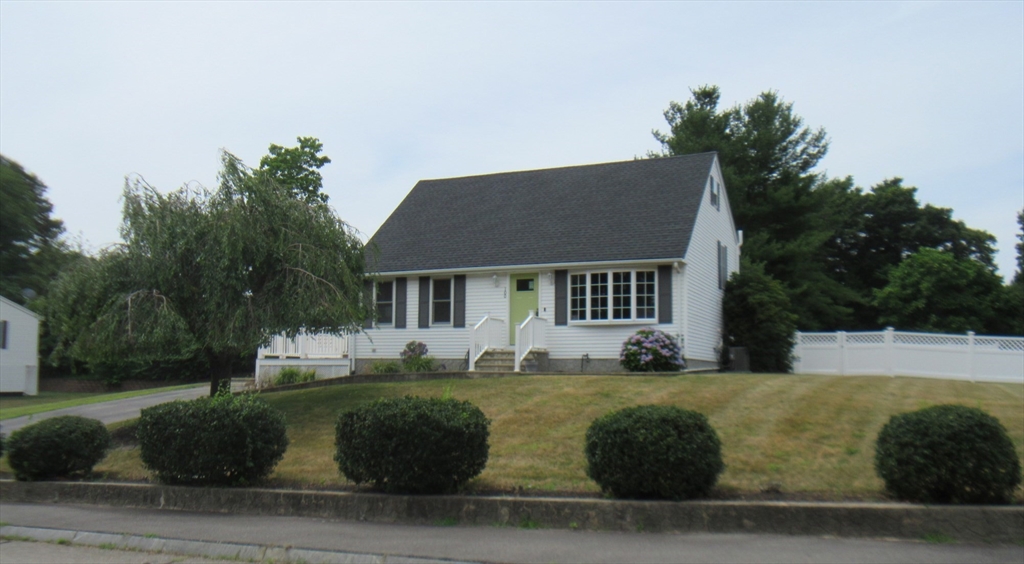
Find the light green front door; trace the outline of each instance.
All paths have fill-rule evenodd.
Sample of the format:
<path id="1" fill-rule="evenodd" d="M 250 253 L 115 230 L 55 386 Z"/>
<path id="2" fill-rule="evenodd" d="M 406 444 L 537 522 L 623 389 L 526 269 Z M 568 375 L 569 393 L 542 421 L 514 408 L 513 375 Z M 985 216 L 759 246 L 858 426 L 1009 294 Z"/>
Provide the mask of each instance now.
<path id="1" fill-rule="evenodd" d="M 515 337 L 516 327 L 523 323 L 531 312 L 535 312 L 538 307 L 538 274 L 520 274 L 511 276 L 510 285 L 510 344 L 515 344 Z"/>

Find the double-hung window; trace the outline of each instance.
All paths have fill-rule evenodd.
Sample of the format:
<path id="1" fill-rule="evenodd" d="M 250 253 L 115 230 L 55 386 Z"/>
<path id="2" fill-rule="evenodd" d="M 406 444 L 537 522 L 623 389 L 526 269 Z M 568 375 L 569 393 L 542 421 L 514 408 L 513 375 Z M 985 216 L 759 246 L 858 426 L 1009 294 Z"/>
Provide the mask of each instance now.
<path id="1" fill-rule="evenodd" d="M 377 323 L 381 325 L 392 324 L 393 320 L 394 306 L 394 281 L 377 282 L 376 299 L 376 313 Z"/>
<path id="2" fill-rule="evenodd" d="M 652 320 L 656 319 L 656 303 L 655 270 L 610 270 L 608 271 L 595 271 L 571 274 L 569 278 L 569 320 L 574 321 L 607 321 Z"/>
<path id="3" fill-rule="evenodd" d="M 713 176 L 709 177 L 710 185 L 710 202 L 716 209 L 720 209 L 720 199 L 721 197 L 720 192 L 721 184 L 717 182 Z"/>
<path id="4" fill-rule="evenodd" d="M 587 320 L 587 275 L 585 274 L 573 274 L 570 278 L 570 319 L 574 321 Z"/>
<path id="5" fill-rule="evenodd" d="M 432 303 L 433 323 L 451 323 L 452 319 L 452 278 L 446 278 L 442 279 L 432 279 L 433 288 Z"/>

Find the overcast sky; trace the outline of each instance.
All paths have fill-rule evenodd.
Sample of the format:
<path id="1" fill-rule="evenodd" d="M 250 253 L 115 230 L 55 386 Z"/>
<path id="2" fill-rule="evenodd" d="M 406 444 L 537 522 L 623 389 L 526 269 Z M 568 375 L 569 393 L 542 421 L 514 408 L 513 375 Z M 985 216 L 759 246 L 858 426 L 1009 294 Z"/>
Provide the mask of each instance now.
<path id="1" fill-rule="evenodd" d="M 919 200 L 954 210 L 954 217 L 997 235 L 999 271 L 1006 278 L 1014 272 L 1015 213 L 1024 206 L 1024 2 L 912 3 L 472 3 L 8 2 L 0 1 L 0 151 L 45 181 L 57 216 L 94 251 L 118 239 L 123 177 L 134 172 L 165 192 L 193 180 L 214 188 L 221 147 L 256 165 L 271 143 L 292 146 L 298 136 L 317 136 L 334 162 L 323 169 L 325 189 L 338 215 L 369 237 L 419 180 L 630 159 L 659 148 L 650 130 L 667 128 L 662 113 L 671 100 L 686 101 L 690 88 L 709 83 L 722 87 L 724 107 L 747 101 L 766 89 L 777 90 L 812 127 L 824 126 L 833 142 L 821 168 L 830 176 L 850 176 L 865 189 L 893 175 L 918 188 Z"/>

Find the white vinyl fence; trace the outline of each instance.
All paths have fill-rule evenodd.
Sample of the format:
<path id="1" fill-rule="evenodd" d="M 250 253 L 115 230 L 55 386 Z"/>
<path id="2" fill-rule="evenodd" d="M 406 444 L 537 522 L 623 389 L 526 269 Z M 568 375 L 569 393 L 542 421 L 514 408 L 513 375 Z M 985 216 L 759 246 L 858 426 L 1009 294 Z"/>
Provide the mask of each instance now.
<path id="1" fill-rule="evenodd" d="M 943 334 L 904 332 L 889 328 L 878 332 L 796 333 L 794 373 L 804 374 L 915 376 L 932 378 L 992 382 L 1024 383 L 1024 337 L 977 336 L 972 332 L 965 334 Z"/>

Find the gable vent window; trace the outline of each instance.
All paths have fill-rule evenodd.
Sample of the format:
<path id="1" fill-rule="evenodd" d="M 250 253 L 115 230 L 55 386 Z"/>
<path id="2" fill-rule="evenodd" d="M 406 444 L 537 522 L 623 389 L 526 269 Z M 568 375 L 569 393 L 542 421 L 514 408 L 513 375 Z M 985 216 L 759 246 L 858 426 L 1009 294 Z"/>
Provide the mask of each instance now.
<path id="1" fill-rule="evenodd" d="M 376 307 L 377 323 L 383 325 L 388 324 L 392 324 L 394 308 L 394 283 L 391 281 L 377 283 L 376 300 Z"/>
<path id="2" fill-rule="evenodd" d="M 433 298 L 432 303 L 433 323 L 451 323 L 451 316 L 452 296 L 451 283 L 452 279 L 446 278 L 444 279 L 433 279 Z"/>
<path id="3" fill-rule="evenodd" d="M 717 183 L 714 177 L 712 175 L 710 178 L 710 202 L 715 208 L 720 210 L 720 183 Z"/>
<path id="4" fill-rule="evenodd" d="M 653 320 L 657 318 L 655 270 L 620 270 L 570 274 L 569 279 L 569 321 L 615 322 L 636 320 L 640 321 Z"/>

